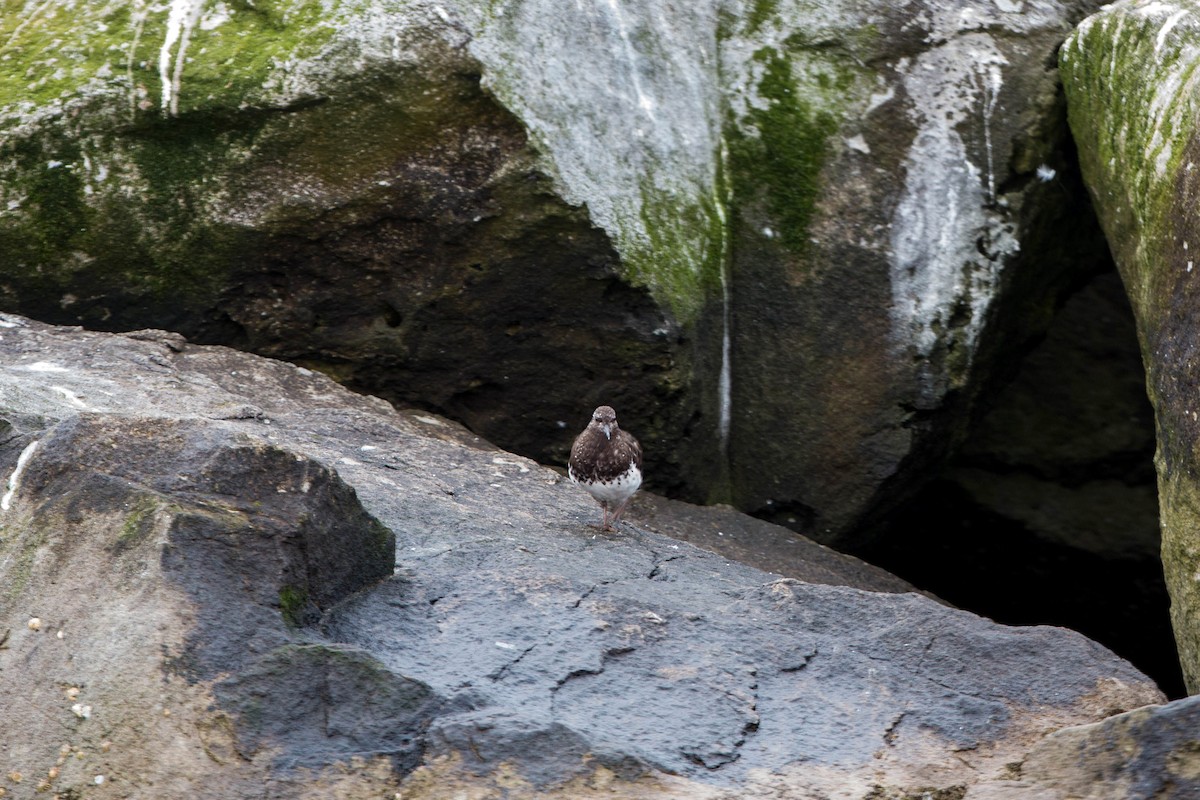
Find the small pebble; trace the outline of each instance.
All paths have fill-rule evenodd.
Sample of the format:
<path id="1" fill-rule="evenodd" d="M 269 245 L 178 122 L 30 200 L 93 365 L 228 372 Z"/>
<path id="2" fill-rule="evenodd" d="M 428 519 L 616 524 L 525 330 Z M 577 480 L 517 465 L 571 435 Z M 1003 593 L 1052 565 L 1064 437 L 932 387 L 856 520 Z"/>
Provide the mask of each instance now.
<path id="1" fill-rule="evenodd" d="M 106 753 L 110 751 L 112 745 L 111 741 L 107 741 L 102 742 L 100 746 L 101 751 Z"/>
<path id="2" fill-rule="evenodd" d="M 42 624 L 40 618 L 34 617 L 30 618 L 27 624 L 28 629 L 32 631 L 36 631 L 40 630 Z"/>
<path id="3" fill-rule="evenodd" d="M 7 776 L 10 781 L 14 783 L 20 783 L 23 777 L 19 771 L 13 770 Z"/>
<path id="4" fill-rule="evenodd" d="M 94 778 L 94 784 L 99 785 L 103 784 L 105 781 L 105 775 L 96 775 Z"/>
<path id="5" fill-rule="evenodd" d="M 71 711 L 78 717 L 82 719 L 89 719 L 93 708 L 89 705 L 83 705 L 77 703 L 71 707 Z"/>
<path id="6" fill-rule="evenodd" d="M 56 636 L 60 640 L 64 638 L 64 632 L 60 629 L 61 630 L 57 631 Z"/>
<path id="7" fill-rule="evenodd" d="M 70 687 L 65 690 L 65 694 L 69 699 L 73 699 L 77 698 L 80 693 L 80 689 L 77 687 Z"/>
<path id="8" fill-rule="evenodd" d="M 48 770 L 48 774 L 47 776 L 49 780 L 53 780 L 57 778 L 59 774 L 59 769 L 56 767 L 52 767 Z"/>

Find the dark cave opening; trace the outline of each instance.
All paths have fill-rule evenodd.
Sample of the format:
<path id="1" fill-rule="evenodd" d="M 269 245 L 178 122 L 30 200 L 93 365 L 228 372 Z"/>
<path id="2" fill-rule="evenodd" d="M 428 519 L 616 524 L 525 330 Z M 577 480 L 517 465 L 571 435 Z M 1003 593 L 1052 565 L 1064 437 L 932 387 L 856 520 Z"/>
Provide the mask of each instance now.
<path id="1" fill-rule="evenodd" d="M 1186 696 L 1169 618 L 1169 601 L 1159 557 L 1159 523 L 1153 458 L 1155 445 L 1153 413 L 1145 394 L 1145 379 L 1129 304 L 1116 271 L 1102 272 L 1066 301 L 1042 340 L 1023 360 L 1013 380 L 993 396 L 951 461 L 888 519 L 877 537 L 853 553 L 956 605 L 1007 624 L 1047 624 L 1071 628 L 1108 647 L 1154 679 L 1171 699 Z"/>
<path id="2" fill-rule="evenodd" d="M 894 518 L 886 539 L 856 554 L 953 604 L 1005 624 L 1061 626 L 1075 630 L 1113 650 L 1156 681 L 1171 699 L 1186 696 L 1169 618 L 1169 601 L 1158 559 L 1106 557 L 1067 545 L 1049 542 L 1023 525 L 983 508 L 952 481 L 940 479 L 930 484 Z"/>

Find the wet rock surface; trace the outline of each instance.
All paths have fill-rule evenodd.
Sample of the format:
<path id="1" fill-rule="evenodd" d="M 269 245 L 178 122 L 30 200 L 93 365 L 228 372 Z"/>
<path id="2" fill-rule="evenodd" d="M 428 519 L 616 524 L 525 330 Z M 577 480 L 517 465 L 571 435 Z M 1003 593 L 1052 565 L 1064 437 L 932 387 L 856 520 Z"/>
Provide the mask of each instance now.
<path id="1" fill-rule="evenodd" d="M 430 798 L 470 786 L 479 797 L 798 797 L 840 791 L 847 797 L 994 782 L 1045 733 L 1162 699 L 1154 685 L 1126 663 L 1078 634 L 1055 628 L 1006 628 L 915 594 L 866 591 L 836 582 L 897 589 L 824 551 L 824 586 L 764 572 L 631 524 L 612 536 L 593 531 L 594 504 L 552 470 L 495 448 L 450 422 L 353 394 L 306 370 L 221 348 L 193 346 L 160 331 L 121 336 L 58 328 L 0 316 L 0 386 L 7 429 L 0 439 L 0 466 L 10 482 L 0 515 L 0 627 L 9 633 L 0 657 L 0 685 L 6 697 L 0 755 L 28 780 L 3 784 L 15 796 L 33 795 L 37 782 L 105 797 L 151 792 L 230 797 L 366 797 L 388 792 Z M 396 538 L 394 563 L 381 556 L 389 532 Z"/>

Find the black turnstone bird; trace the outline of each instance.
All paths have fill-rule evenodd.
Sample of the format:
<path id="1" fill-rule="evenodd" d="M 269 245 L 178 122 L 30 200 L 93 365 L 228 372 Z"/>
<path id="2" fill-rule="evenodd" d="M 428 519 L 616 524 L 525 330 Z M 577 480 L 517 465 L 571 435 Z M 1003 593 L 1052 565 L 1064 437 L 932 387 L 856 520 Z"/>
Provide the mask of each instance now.
<path id="1" fill-rule="evenodd" d="M 591 422 L 573 443 L 568 466 L 568 473 L 571 480 L 586 489 L 601 505 L 603 514 L 601 530 L 613 530 L 612 524 L 617 522 L 629 501 L 641 484 L 642 448 L 634 436 L 619 428 L 614 409 L 609 406 L 600 406 L 593 413 Z"/>

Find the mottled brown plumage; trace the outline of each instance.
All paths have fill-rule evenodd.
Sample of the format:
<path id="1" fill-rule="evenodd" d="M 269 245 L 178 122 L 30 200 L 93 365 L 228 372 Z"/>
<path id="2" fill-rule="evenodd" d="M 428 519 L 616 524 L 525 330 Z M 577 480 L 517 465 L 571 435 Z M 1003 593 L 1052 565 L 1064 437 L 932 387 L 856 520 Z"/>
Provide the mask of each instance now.
<path id="1" fill-rule="evenodd" d="M 568 465 L 569 479 L 585 488 L 600 504 L 602 509 L 602 530 L 612 530 L 612 524 L 618 521 L 628 502 L 641 484 L 642 449 L 636 438 L 618 427 L 615 411 L 610 406 L 600 406 L 593 413 L 591 422 L 574 441 Z"/>

